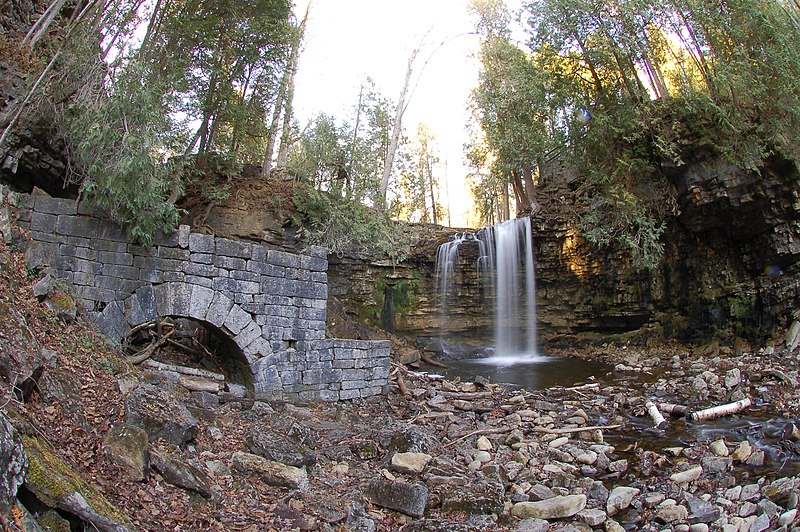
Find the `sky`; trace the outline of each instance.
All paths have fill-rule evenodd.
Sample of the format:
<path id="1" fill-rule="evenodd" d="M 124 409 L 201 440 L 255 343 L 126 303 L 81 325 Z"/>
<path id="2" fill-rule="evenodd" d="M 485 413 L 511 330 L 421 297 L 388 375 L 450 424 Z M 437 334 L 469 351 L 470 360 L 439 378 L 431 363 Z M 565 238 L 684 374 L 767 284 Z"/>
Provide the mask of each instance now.
<path id="1" fill-rule="evenodd" d="M 357 101 L 360 84 L 368 76 L 372 78 L 383 96 L 394 102 L 398 100 L 402 88 L 410 55 L 422 43 L 416 62 L 410 89 L 414 89 L 403 122 L 408 137 L 415 137 L 418 123 L 426 123 L 436 137 L 441 161 L 446 165 L 446 176 L 440 178 L 441 203 L 446 204 L 444 177 L 446 177 L 452 223 L 456 227 L 472 226 L 468 214 L 473 206 L 465 178 L 467 171 L 463 145 L 470 139 L 465 128 L 469 118 L 468 101 L 470 90 L 477 85 L 479 66 L 477 58 L 479 39 L 474 33 L 475 21 L 467 12 L 467 0 L 311 0 L 312 4 L 297 75 L 294 103 L 295 115 L 302 127 L 313 117 L 322 112 L 341 118 L 347 118 Z M 308 0 L 296 0 L 296 11 L 301 18 Z"/>

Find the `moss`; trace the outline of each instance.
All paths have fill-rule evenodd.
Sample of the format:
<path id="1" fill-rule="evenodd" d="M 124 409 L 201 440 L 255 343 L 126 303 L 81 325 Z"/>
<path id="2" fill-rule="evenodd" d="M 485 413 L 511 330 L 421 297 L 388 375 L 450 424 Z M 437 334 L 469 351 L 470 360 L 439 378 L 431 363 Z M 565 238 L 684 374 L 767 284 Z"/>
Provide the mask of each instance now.
<path id="1" fill-rule="evenodd" d="M 26 483 L 26 487 L 48 506 L 57 508 L 65 497 L 76 492 L 81 494 L 88 504 L 97 514 L 105 517 L 110 520 L 132 527 L 127 517 L 73 470 L 69 465 L 56 455 L 38 438 L 28 435 L 23 435 L 23 442 L 29 461 Z"/>

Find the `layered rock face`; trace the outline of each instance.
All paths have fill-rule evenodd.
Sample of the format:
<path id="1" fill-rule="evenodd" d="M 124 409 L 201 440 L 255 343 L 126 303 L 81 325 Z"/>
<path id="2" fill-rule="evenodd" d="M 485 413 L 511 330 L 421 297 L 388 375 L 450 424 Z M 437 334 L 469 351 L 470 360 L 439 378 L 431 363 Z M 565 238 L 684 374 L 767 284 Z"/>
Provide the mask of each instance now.
<path id="1" fill-rule="evenodd" d="M 564 209 L 547 207 L 570 201 L 572 177 L 562 167 L 539 192 L 545 208 L 532 221 L 534 230 L 539 337 L 546 344 L 575 342 L 636 330 L 649 323 L 660 325 L 659 334 L 687 341 L 731 340 L 735 337 L 763 340 L 775 326 L 786 325 L 800 300 L 800 196 L 800 174 L 793 162 L 777 159 L 765 160 L 756 170 L 744 171 L 717 159 L 698 159 L 664 172 L 676 192 L 676 209 L 662 237 L 666 253 L 658 269 L 649 272 L 632 269 L 625 254 L 615 249 L 596 249 L 582 238 L 574 218 Z M 436 337 L 442 328 L 455 340 L 484 341 L 491 335 L 492 307 L 475 267 L 478 255 L 477 243 L 467 241 L 460 246 L 456 279 L 456 293 L 448 299 L 448 312 L 443 314 L 435 279 L 435 246 L 451 237 L 454 232 L 423 236 L 415 256 L 397 267 L 365 257 L 330 257 L 330 294 L 345 302 L 352 314 L 405 335 Z"/>
<path id="2" fill-rule="evenodd" d="M 18 121 L 11 134 L 0 149 L 0 179 L 13 184 L 16 189 L 30 191 L 35 185 L 56 196 L 75 195 L 75 190 L 64 190 L 64 180 L 66 169 L 64 147 L 53 129 L 53 118 L 39 111 L 32 111 L 36 106 L 28 104 L 25 112 Z M 28 30 L 47 8 L 50 2 L 39 0 L 11 0 L 0 5 L 0 133 L 5 130 L 16 114 L 19 104 L 26 99 L 29 88 L 39 73 L 34 61 L 29 61 L 27 56 L 31 52 L 25 47 L 17 47 L 16 43 Z"/>

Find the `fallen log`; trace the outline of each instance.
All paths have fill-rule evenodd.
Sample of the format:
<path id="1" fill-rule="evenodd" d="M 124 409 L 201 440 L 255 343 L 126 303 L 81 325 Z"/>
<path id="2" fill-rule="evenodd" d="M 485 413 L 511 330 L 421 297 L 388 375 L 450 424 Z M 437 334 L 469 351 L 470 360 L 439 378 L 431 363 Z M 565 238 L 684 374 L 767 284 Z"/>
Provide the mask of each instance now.
<path id="1" fill-rule="evenodd" d="M 198 392 L 206 392 L 214 394 L 219 394 L 221 387 L 221 383 L 219 382 L 186 375 L 181 375 L 179 379 L 178 383 L 189 391 Z"/>
<path id="2" fill-rule="evenodd" d="M 430 365 L 446 369 L 450 367 L 434 359 L 423 353 L 420 354 L 420 359 L 424 362 Z"/>
<path id="3" fill-rule="evenodd" d="M 685 405 L 681 405 L 669 403 L 660 403 L 659 406 L 661 411 L 676 417 L 683 417 L 688 413 L 688 409 Z"/>
<path id="4" fill-rule="evenodd" d="M 126 361 L 132 364 L 138 364 L 143 362 L 149 358 L 160 347 L 166 343 L 175 330 L 174 329 L 162 336 L 156 341 L 150 344 L 132 356 L 126 357 Z"/>
<path id="5" fill-rule="evenodd" d="M 752 405 L 750 398 L 746 398 L 741 400 L 731 403 L 716 406 L 693 412 L 687 415 L 687 418 L 691 421 L 702 421 L 739 413 Z"/>
<path id="6" fill-rule="evenodd" d="M 651 401 L 647 401 L 645 404 L 648 414 L 651 418 L 653 422 L 656 429 L 661 429 L 667 425 L 667 421 L 661 413 L 655 403 Z"/>
<path id="7" fill-rule="evenodd" d="M 153 360 L 144 360 L 143 365 L 151 368 L 166 371 L 172 371 L 184 375 L 199 377 L 210 380 L 222 382 L 225 380 L 224 375 L 217 373 L 201 369 L 177 365 L 165 363 Z"/>
<path id="8" fill-rule="evenodd" d="M 488 399 L 494 396 L 494 392 L 489 391 L 481 392 L 453 392 L 442 390 L 436 392 L 437 395 L 440 395 L 451 399 L 470 400 Z"/>

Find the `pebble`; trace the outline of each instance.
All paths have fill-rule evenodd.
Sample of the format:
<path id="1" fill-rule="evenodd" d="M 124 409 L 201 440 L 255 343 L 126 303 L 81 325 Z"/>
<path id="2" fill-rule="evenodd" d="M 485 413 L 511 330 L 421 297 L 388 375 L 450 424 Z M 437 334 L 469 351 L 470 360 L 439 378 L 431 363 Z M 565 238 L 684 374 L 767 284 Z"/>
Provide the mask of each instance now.
<path id="1" fill-rule="evenodd" d="M 480 436 L 476 443 L 476 449 L 483 451 L 488 451 L 493 450 L 493 446 L 490 440 L 485 436 Z"/>

